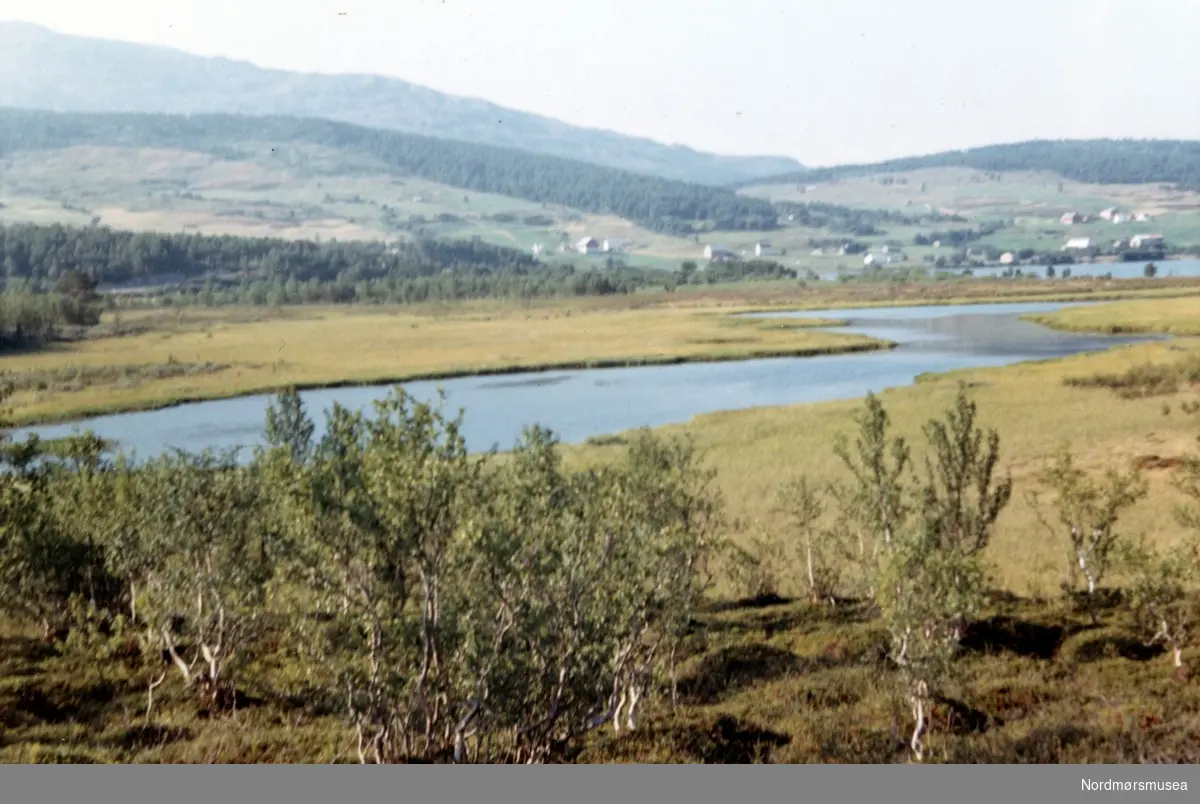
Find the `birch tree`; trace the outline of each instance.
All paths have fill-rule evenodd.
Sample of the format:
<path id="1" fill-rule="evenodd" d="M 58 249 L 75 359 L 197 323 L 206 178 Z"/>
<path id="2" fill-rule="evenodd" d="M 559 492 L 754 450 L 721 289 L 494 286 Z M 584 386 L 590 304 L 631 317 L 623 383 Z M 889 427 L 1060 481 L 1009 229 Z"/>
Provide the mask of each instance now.
<path id="1" fill-rule="evenodd" d="M 955 400 L 942 419 L 933 419 L 923 428 L 929 449 L 923 461 L 925 470 L 920 492 L 923 516 L 944 548 L 968 555 L 979 553 L 987 547 L 997 519 L 1010 500 L 1012 491 L 1012 476 L 997 477 L 1000 454 L 1000 438 L 995 430 L 984 430 L 977 425 L 977 406 L 967 395 L 965 386 L 960 385 Z"/>
<path id="2" fill-rule="evenodd" d="M 1069 446 L 1063 446 L 1056 455 L 1053 464 L 1039 475 L 1039 480 L 1053 492 L 1059 527 L 1052 525 L 1042 513 L 1037 492 L 1031 494 L 1031 502 L 1044 527 L 1051 533 L 1065 531 L 1070 545 L 1070 578 L 1083 577 L 1089 600 L 1094 599 L 1097 588 L 1109 570 L 1121 539 L 1117 526 L 1122 512 L 1134 505 L 1148 492 L 1144 477 L 1136 471 L 1124 474 L 1112 469 L 1106 471 L 1103 482 L 1098 482 L 1077 466 Z"/>
<path id="3" fill-rule="evenodd" d="M 834 441 L 834 453 L 849 471 L 852 479 L 848 484 L 834 483 L 830 489 L 841 506 L 845 525 L 853 531 L 857 547 L 856 561 L 862 569 L 869 596 L 875 594 L 873 579 L 881 552 L 889 548 L 912 509 L 904 476 L 911 463 L 910 447 L 902 437 L 889 435 L 891 419 L 875 394 L 868 394 L 863 407 L 854 417 L 858 432 L 852 446 L 845 436 L 839 435 Z"/>
<path id="4" fill-rule="evenodd" d="M 793 534 L 801 541 L 807 595 L 811 603 L 820 603 L 832 600 L 837 590 L 839 575 L 837 561 L 841 557 L 836 549 L 839 545 L 837 530 L 823 526 L 822 519 L 826 512 L 826 504 L 819 492 L 806 477 L 800 477 L 783 488 L 776 504 L 788 518 Z"/>
<path id="5" fill-rule="evenodd" d="M 1189 539 L 1164 552 L 1148 548 L 1144 541 L 1126 548 L 1125 562 L 1131 578 L 1128 586 L 1129 600 L 1139 626 L 1150 644 L 1161 644 L 1171 652 L 1175 669 L 1184 668 L 1183 651 L 1188 643 L 1197 614 L 1197 606 L 1193 594 L 1196 584 L 1200 579 L 1200 558 L 1196 541 Z"/>
<path id="6" fill-rule="evenodd" d="M 149 644 L 166 654 L 186 685 L 196 688 L 210 702 L 223 705 L 235 691 L 235 671 L 263 622 L 265 596 L 263 592 L 273 569 L 261 562 L 261 502 L 257 485 L 249 472 L 237 466 L 232 455 L 179 453 L 159 459 L 140 470 L 139 479 L 146 484 L 141 499 L 148 515 L 140 532 L 139 554 L 148 566 L 144 593 L 140 593 Z"/>
<path id="7" fill-rule="evenodd" d="M 904 690 L 912 711 L 914 727 L 910 739 L 911 754 L 918 763 L 925 758 L 925 739 L 932 705 L 942 686 L 951 674 L 951 664 L 960 643 L 962 625 L 977 614 L 983 602 L 985 575 L 978 554 L 945 549 L 941 543 L 941 535 L 932 523 L 920 522 L 917 526 L 905 529 L 886 557 L 881 575 L 879 602 L 891 639 L 891 657 L 899 670 Z"/>

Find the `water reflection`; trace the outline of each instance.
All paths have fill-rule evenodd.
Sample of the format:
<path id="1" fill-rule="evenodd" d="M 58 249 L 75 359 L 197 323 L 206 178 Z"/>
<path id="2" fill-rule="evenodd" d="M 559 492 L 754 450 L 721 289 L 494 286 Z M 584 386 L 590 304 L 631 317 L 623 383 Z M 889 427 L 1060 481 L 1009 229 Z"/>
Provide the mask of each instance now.
<path id="1" fill-rule="evenodd" d="M 1093 336 L 1057 332 L 1017 318 L 1026 313 L 1050 311 L 1066 306 L 1061 303 L 851 310 L 781 314 L 787 317 L 836 317 L 850 322 L 834 331 L 871 335 L 899 343 L 895 350 L 806 358 L 781 358 L 732 362 L 534 373 L 410 383 L 404 387 L 419 399 L 434 400 L 440 384 L 446 393 L 449 409 L 465 408 L 464 434 L 471 449 L 508 448 L 517 440 L 523 427 L 537 423 L 552 428 L 567 443 L 641 426 L 656 426 L 687 421 L 699 413 L 860 397 L 866 393 L 909 384 L 920 374 L 1009 364 L 1103 349 L 1145 338 Z M 256 396 L 192 404 L 172 409 L 102 417 L 79 423 L 141 456 L 157 454 L 170 446 L 192 450 L 259 444 L 268 396 Z M 335 402 L 352 409 L 364 409 L 388 392 L 386 386 L 313 390 L 302 395 L 322 431 L 323 413 Z M 45 437 L 65 436 L 81 425 L 68 424 L 31 429 Z"/>

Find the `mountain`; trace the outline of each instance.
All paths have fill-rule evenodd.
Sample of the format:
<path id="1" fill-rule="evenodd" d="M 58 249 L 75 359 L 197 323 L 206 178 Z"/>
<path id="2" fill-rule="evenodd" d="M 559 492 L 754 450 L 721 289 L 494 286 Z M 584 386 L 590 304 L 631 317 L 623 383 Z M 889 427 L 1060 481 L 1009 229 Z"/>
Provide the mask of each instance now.
<path id="1" fill-rule="evenodd" d="M 519 150 L 363 127 L 319 118 L 201 114 L 179 115 L 125 113 L 67 113 L 0 108 L 0 158 L 20 151 L 57 149 L 85 145 L 132 148 L 165 148 L 200 152 L 226 158 L 240 158 L 253 151 L 283 152 L 298 146 L 318 146 L 336 150 L 347 156 L 367 157 L 399 175 L 413 176 L 445 185 L 625 218 L 653 231 L 689 236 L 708 230 L 763 230 L 776 228 L 778 213 L 769 201 L 741 196 L 728 189 L 649 176 L 583 162 Z"/>
<path id="2" fill-rule="evenodd" d="M 765 178 L 745 180 L 734 184 L 741 186 L 816 182 L 886 173 L 895 173 L 932 168 L 959 167 L 995 172 L 1022 171 L 1049 171 L 1071 180 L 1104 184 L 1168 183 L 1184 189 L 1200 190 L 1200 140 L 1132 140 L 1095 139 L 1091 140 L 1038 140 L 1008 144 L 1001 144 L 891 160 L 877 163 L 846 165 L 816 169 L 803 169 Z"/>
<path id="3" fill-rule="evenodd" d="M 0 105 L 59 111 L 103 112 L 212 113 L 317 117 L 371 127 L 527 150 L 667 178 L 711 184 L 727 184 L 803 168 L 791 158 L 723 156 L 606 131 L 578 127 L 537 115 L 505 108 L 486 101 L 449 95 L 393 78 L 365 75 L 320 75 L 265 69 L 248 63 L 193 55 L 168 48 L 66 35 L 27 23 L 0 22 Z"/>

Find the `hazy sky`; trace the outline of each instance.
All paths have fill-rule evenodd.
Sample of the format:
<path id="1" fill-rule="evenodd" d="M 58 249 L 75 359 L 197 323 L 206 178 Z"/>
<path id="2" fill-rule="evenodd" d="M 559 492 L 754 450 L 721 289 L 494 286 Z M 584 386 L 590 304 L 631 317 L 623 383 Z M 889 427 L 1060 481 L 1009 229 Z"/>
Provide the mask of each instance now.
<path id="1" fill-rule="evenodd" d="M 818 0 L 405 0 L 0 0 L 0 19 L 20 19 L 70 33 L 166 45 L 200 54 L 226 56 L 270 67 L 320 72 L 381 74 L 574 122 L 720 152 L 785 154 L 814 165 L 867 160 L 1037 137 L 1200 137 L 1200 0 Z"/>

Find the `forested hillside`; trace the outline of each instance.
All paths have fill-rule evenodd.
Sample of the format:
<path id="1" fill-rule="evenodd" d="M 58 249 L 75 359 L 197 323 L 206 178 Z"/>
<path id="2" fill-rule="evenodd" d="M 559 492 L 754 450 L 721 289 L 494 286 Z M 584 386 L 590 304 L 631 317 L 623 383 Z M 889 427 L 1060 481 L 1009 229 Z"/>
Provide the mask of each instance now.
<path id="1" fill-rule="evenodd" d="M 519 298 L 626 293 L 643 286 L 673 281 L 666 272 L 629 268 L 615 263 L 610 270 L 576 270 L 572 265 L 544 265 L 522 251 L 490 245 L 481 241 L 422 241 L 389 245 L 377 242 L 323 242 L 185 234 L 136 233 L 105 228 L 72 228 L 60 226 L 0 225 L 0 259 L 7 291 L 30 288 L 45 291 L 72 274 L 83 274 L 100 285 L 155 285 L 181 303 L 216 304 L 286 304 L 340 302 L 413 302 L 483 298 Z"/>
<path id="2" fill-rule="evenodd" d="M 1049 171 L 1077 181 L 1112 184 L 1161 182 L 1175 184 L 1184 189 L 1200 190 L 1200 141 L 1164 140 L 1041 140 L 1012 144 L 1005 144 L 892 160 L 870 164 L 847 165 L 786 173 L 765 179 L 743 182 L 741 186 L 801 182 L 818 182 L 864 175 L 946 167 L 962 167 L 988 171 Z"/>
<path id="3" fill-rule="evenodd" d="M 800 167 L 794 159 L 774 156 L 724 156 L 609 131 L 584 128 L 477 99 L 450 95 L 394 78 L 371 75 L 324 75 L 266 69 L 244 62 L 204 57 L 162 47 L 66 35 L 34 25 L 0 21 L 0 105 L 82 112 L 212 113 L 317 117 L 361 125 L 554 155 L 661 177 L 716 184 L 783 172 Z"/>
<path id="4" fill-rule="evenodd" d="M 184 279 L 231 274 L 253 278 L 289 277 L 304 281 L 391 276 L 406 278 L 438 274 L 445 270 L 530 272 L 538 267 L 534 259 L 522 251 L 490 245 L 479 241 L 422 241 L 389 245 L 378 242 L 324 242 L 186 234 L 137 233 L 98 228 L 0 224 L 0 259 L 7 279 L 19 278 L 52 282 L 72 271 L 80 271 L 101 284 L 153 283 L 156 277 L 172 276 Z"/>
<path id="5" fill-rule="evenodd" d="M 20 150 L 61 148 L 82 145 L 178 148 L 231 157 L 244 155 L 247 148 L 308 144 L 336 148 L 353 154 L 370 156 L 399 173 L 466 189 L 514 197 L 628 219 L 654 231 L 683 235 L 706 230 L 773 229 L 777 224 L 776 209 L 767 201 L 739 196 L 731 190 L 661 179 L 571 160 L 509 149 L 366 128 L 324 120 L 277 117 L 243 117 L 224 115 L 61 114 L 8 109 L 0 111 L 0 157 Z"/>

